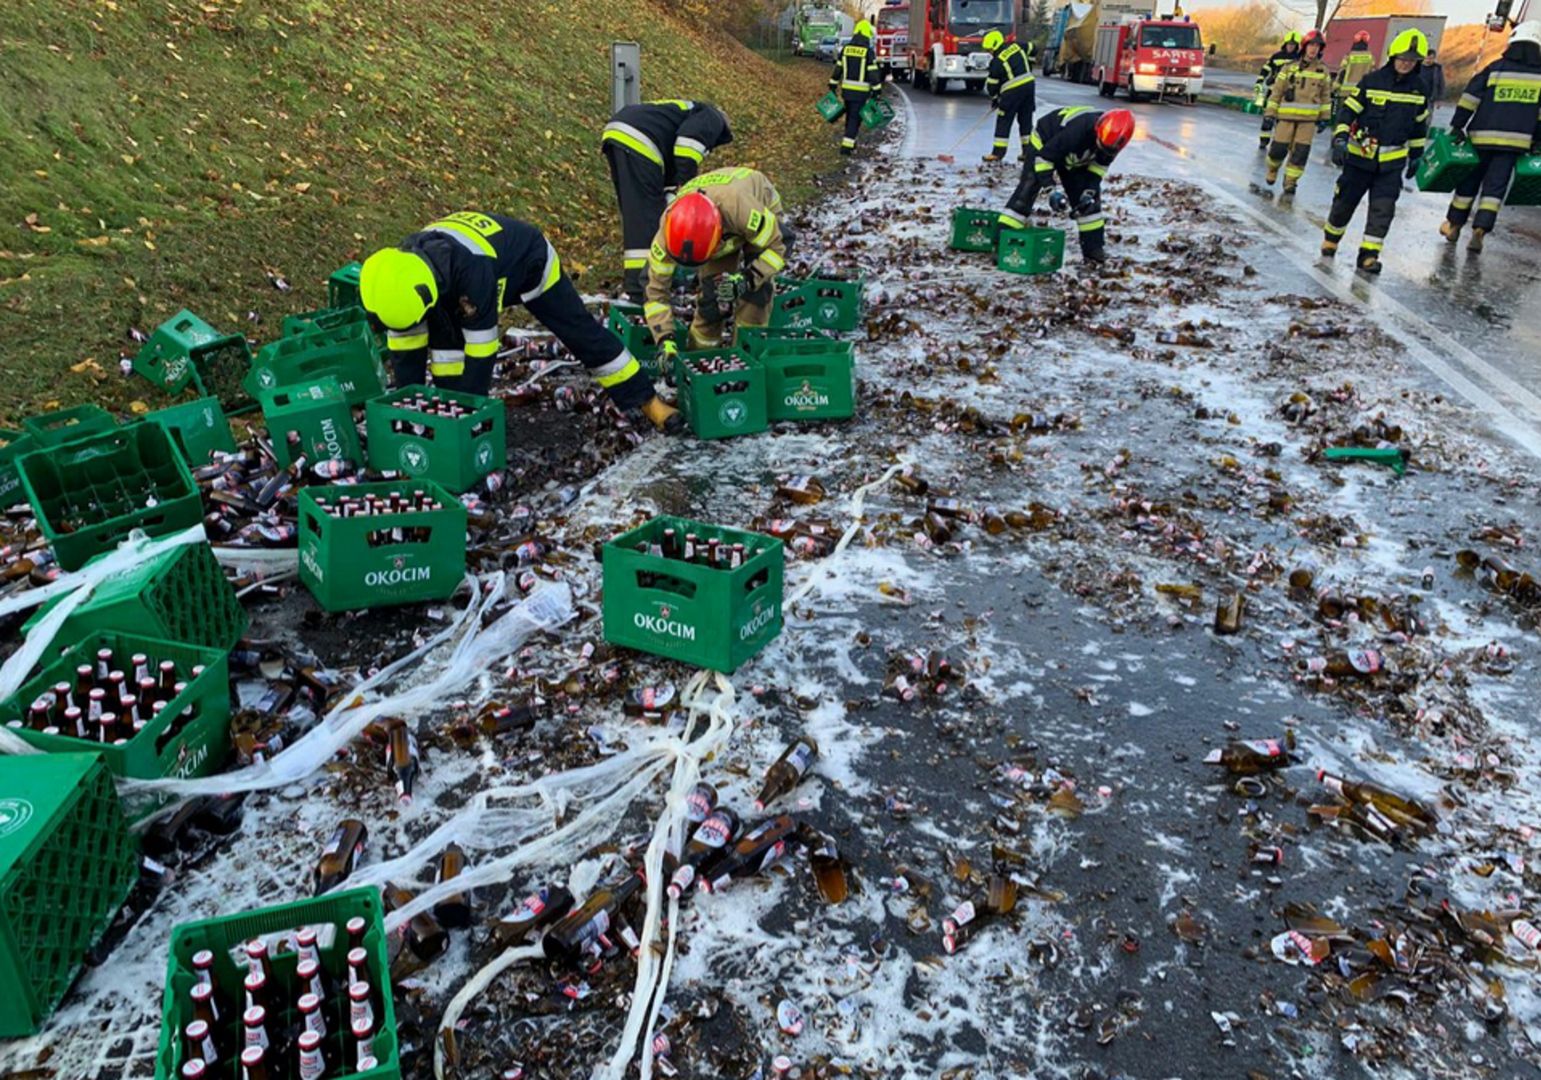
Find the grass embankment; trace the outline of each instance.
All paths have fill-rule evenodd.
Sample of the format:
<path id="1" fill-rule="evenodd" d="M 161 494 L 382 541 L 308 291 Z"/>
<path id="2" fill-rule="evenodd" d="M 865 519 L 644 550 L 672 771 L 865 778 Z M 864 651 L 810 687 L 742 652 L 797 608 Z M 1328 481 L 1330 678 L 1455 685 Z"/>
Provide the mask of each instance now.
<path id="1" fill-rule="evenodd" d="M 718 102 L 730 113 L 736 141 L 712 162 L 761 166 L 792 200 L 836 160 L 835 141 L 811 113 L 827 74 L 823 64 L 771 64 L 715 30 L 690 6 L 656 0 L 471 1 L 343 0 L 12 0 L 0 38 L 0 343 L 0 424 L 37 409 L 95 399 L 123 409 L 136 397 L 157 408 L 166 402 L 149 384 L 117 377 L 119 354 L 136 350 L 127 328 L 150 329 L 184 306 L 220 328 L 266 339 L 276 334 L 281 314 L 321 306 L 327 273 L 447 211 L 468 208 L 506 212 L 542 226 L 587 288 L 618 277 L 620 237 L 612 190 L 596 141 L 610 104 L 609 43 L 613 37 L 642 43 L 644 97 L 694 97 Z M 293 292 L 277 292 L 270 274 L 292 282 Z"/>

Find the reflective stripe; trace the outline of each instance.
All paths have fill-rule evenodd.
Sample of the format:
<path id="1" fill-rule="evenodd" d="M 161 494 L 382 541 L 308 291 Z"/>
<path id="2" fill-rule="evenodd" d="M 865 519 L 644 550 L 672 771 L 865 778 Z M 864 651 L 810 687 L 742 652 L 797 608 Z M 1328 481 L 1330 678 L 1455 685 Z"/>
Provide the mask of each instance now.
<path id="1" fill-rule="evenodd" d="M 672 311 L 670 305 L 665 303 L 649 302 L 644 305 L 644 318 L 650 320 L 657 317 L 669 314 Z"/>
<path id="2" fill-rule="evenodd" d="M 553 246 L 547 241 L 547 255 L 541 282 L 538 287 L 528 292 L 521 294 L 521 301 L 526 303 L 541 296 L 559 281 L 562 274 L 560 260 Z"/>
<path id="3" fill-rule="evenodd" d="M 1372 104 L 1383 105 L 1389 103 L 1424 105 L 1427 100 L 1425 95 L 1416 93 L 1406 93 L 1361 87 L 1359 89 L 1361 94 L 1369 99 Z"/>
<path id="4" fill-rule="evenodd" d="M 854 148 L 856 140 L 851 137 L 842 137 L 842 148 Z"/>
<path id="5" fill-rule="evenodd" d="M 491 243 L 484 237 L 464 226 L 448 220 L 442 220 L 432 224 L 424 231 L 435 233 L 449 237 L 474 254 L 495 257 L 495 251 Z"/>
<path id="6" fill-rule="evenodd" d="M 1008 147 L 1008 139 L 1004 138 L 997 138 L 993 140 L 993 148 L 998 151 L 1005 151 Z"/>
<path id="7" fill-rule="evenodd" d="M 1363 111 L 1363 106 L 1356 96 L 1350 96 L 1343 101 L 1344 106 L 1357 113 Z"/>
<path id="8" fill-rule="evenodd" d="M 646 258 L 627 258 L 623 260 L 623 268 L 626 270 L 640 270 L 647 267 L 648 261 Z"/>
<path id="9" fill-rule="evenodd" d="M 1427 142 L 1426 138 L 1415 138 L 1410 140 L 1407 144 L 1409 148 L 1421 148 L 1425 147 Z"/>
<path id="10" fill-rule="evenodd" d="M 414 326 L 400 331 L 387 329 L 387 343 L 389 351 L 409 351 L 428 347 L 428 332 L 426 322 L 420 322 Z"/>
<path id="11" fill-rule="evenodd" d="M 1346 232 L 1346 226 L 1342 227 L 1333 226 L 1330 222 L 1324 226 L 1324 230 L 1328 237 L 1334 239 L 1341 238 Z"/>
<path id="12" fill-rule="evenodd" d="M 871 90 L 871 86 L 866 81 L 843 81 L 840 88 L 844 91 L 857 92 L 867 92 Z"/>
<path id="13" fill-rule="evenodd" d="M 623 352 L 617 360 L 591 371 L 591 375 L 596 383 L 603 388 L 611 388 L 640 374 L 640 364 L 627 352 Z M 616 363 L 621 367 L 610 370 Z"/>
<path id="14" fill-rule="evenodd" d="M 1035 81 L 1034 76 L 1030 74 L 1026 74 L 1006 83 L 1001 89 L 1001 93 L 1026 85 Z"/>
<path id="15" fill-rule="evenodd" d="M 1503 206 L 1503 199 L 1489 196 L 1484 196 L 1478 201 L 1477 206 L 1479 211 L 1497 211 Z"/>
<path id="16" fill-rule="evenodd" d="M 677 108 L 681 111 L 687 112 L 695 106 L 694 101 L 687 99 L 658 99 L 645 102 L 645 104 L 657 106 L 672 106 Z"/>
<path id="17" fill-rule="evenodd" d="M 998 217 L 998 223 L 1013 229 L 1021 229 L 1026 227 L 1026 221 L 1009 211 L 1002 211 Z"/>
<path id="18" fill-rule="evenodd" d="M 1040 136 L 1035 129 L 1030 137 L 1030 143 L 1035 150 L 1041 150 L 1044 145 Z"/>
<path id="19" fill-rule="evenodd" d="M 478 359 L 483 359 L 495 356 L 498 350 L 498 341 L 479 343 L 467 343 L 464 352 L 467 357 Z"/>
<path id="20" fill-rule="evenodd" d="M 772 212 L 764 211 L 761 226 L 757 232 L 749 238 L 750 245 L 757 248 L 762 248 L 769 244 L 774 234 L 776 227 L 776 217 Z M 751 215 L 751 225 L 753 222 L 753 215 Z"/>
<path id="21" fill-rule="evenodd" d="M 1107 173 L 1107 167 L 1096 163 L 1091 163 L 1086 166 L 1089 171 L 1099 177 L 1105 177 Z"/>
<path id="22" fill-rule="evenodd" d="M 1297 179 L 1302 176 L 1305 170 L 1303 166 L 1287 165 L 1284 171 L 1287 178 L 1293 178 Z"/>
<path id="23" fill-rule="evenodd" d="M 1474 202 L 1474 197 L 1465 197 L 1456 195 L 1452 198 L 1451 207 L 1458 210 L 1469 210 Z"/>
<path id="24" fill-rule="evenodd" d="M 483 329 L 463 329 L 462 333 L 465 340 L 468 344 L 477 344 L 498 341 L 499 331 L 497 327 Z"/>
<path id="25" fill-rule="evenodd" d="M 1084 218 L 1077 218 L 1079 232 L 1085 232 L 1094 231 L 1103 227 L 1105 219 L 1104 215 L 1100 213 Z"/>
<path id="26" fill-rule="evenodd" d="M 613 141 L 635 152 L 661 166 L 665 165 L 663 157 L 658 148 L 651 138 L 632 125 L 612 120 L 605 128 L 602 134 L 602 141 Z"/>
<path id="27" fill-rule="evenodd" d="M 1378 252 L 1383 249 L 1383 237 L 1373 239 L 1367 235 L 1362 240 L 1361 245 L 1361 249 L 1369 251 Z"/>
<path id="28" fill-rule="evenodd" d="M 686 151 L 695 161 L 700 161 L 708 151 L 708 147 L 701 141 L 688 137 L 676 137 L 674 148 L 676 156 Z"/>
<path id="29" fill-rule="evenodd" d="M 436 375 L 452 376 L 462 374 L 465 366 L 465 354 L 459 350 L 431 350 L 429 367 L 431 372 Z"/>
<path id="30" fill-rule="evenodd" d="M 1321 110 L 1319 106 L 1309 105 L 1286 104 L 1278 107 L 1277 114 L 1280 119 L 1313 119 L 1320 115 Z"/>
<path id="31" fill-rule="evenodd" d="M 1469 93 L 1463 93 L 1458 102 L 1457 108 L 1475 112 L 1480 103 L 1480 99 Z"/>
<path id="32" fill-rule="evenodd" d="M 699 164 L 704 161 L 704 154 L 691 148 L 676 145 L 673 152 L 676 158 L 682 158 L 693 161 Z"/>
<path id="33" fill-rule="evenodd" d="M 1054 167 L 1052 162 L 1041 159 L 1035 161 L 1035 173 L 1045 173 L 1053 171 Z"/>
<path id="34" fill-rule="evenodd" d="M 785 260 L 778 253 L 773 250 L 767 250 L 760 253 L 757 260 L 766 264 L 774 272 L 778 273 L 785 268 Z"/>
<path id="35" fill-rule="evenodd" d="M 1531 143 L 1531 136 L 1509 132 L 1490 130 L 1468 131 L 1468 138 L 1474 145 L 1510 148 L 1527 151 Z"/>

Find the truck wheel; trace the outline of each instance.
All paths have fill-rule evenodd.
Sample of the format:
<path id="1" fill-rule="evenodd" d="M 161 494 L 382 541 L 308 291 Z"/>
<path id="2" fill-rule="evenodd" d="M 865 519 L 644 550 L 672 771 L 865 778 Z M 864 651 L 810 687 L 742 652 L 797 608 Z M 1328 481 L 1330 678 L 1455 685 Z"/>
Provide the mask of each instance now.
<path id="1" fill-rule="evenodd" d="M 1107 98 L 1114 98 L 1114 87 L 1105 80 L 1100 80 L 1098 87 L 1099 96 Z"/>
<path id="2" fill-rule="evenodd" d="M 934 95 L 941 96 L 946 93 L 948 80 L 933 74 L 930 81 L 930 90 Z"/>

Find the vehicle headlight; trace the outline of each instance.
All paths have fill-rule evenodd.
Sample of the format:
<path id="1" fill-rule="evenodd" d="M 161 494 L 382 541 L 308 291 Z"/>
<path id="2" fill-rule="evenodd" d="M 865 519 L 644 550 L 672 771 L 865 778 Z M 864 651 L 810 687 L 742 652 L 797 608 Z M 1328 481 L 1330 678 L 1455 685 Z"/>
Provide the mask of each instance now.
<path id="1" fill-rule="evenodd" d="M 1141 63 L 1137 65 L 1137 73 L 1146 74 L 1155 74 L 1158 70 L 1156 65 L 1152 63 Z"/>

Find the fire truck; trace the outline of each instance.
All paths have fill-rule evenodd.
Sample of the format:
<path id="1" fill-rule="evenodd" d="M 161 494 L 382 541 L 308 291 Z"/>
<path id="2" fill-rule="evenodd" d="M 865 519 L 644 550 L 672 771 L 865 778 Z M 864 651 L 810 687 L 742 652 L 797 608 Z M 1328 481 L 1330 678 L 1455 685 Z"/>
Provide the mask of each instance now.
<path id="1" fill-rule="evenodd" d="M 910 70 L 910 62 L 908 53 L 909 3 L 905 0 L 888 0 L 887 4 L 878 10 L 873 21 L 876 37 L 874 44 L 880 71 L 885 75 L 892 74 L 895 79 L 906 79 Z"/>
<path id="2" fill-rule="evenodd" d="M 1205 52 L 1199 28 L 1187 15 L 1177 18 L 1132 20 L 1098 26 L 1092 62 L 1092 78 L 1103 96 L 1114 97 L 1121 88 L 1133 102 L 1147 98 L 1176 98 L 1192 105 L 1203 86 Z"/>
<path id="3" fill-rule="evenodd" d="M 934 94 L 944 93 L 950 82 L 961 82 L 965 87 L 984 86 L 991 57 L 983 48 L 982 39 L 989 31 L 998 30 L 1010 41 L 1015 40 L 1015 9 L 1017 0 L 910 0 L 909 11 L 908 56 L 915 85 L 929 87 Z"/>

